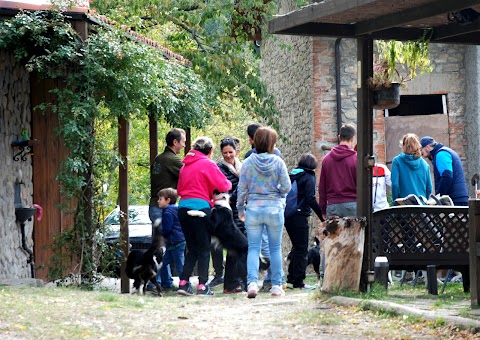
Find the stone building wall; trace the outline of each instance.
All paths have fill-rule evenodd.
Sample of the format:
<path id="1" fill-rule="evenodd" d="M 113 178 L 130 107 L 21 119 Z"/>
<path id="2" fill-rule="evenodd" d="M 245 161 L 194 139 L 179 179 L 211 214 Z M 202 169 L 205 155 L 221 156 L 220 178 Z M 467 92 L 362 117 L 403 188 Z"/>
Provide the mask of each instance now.
<path id="1" fill-rule="evenodd" d="M 14 184 L 17 179 L 25 184 L 21 186 L 22 205 L 31 207 L 33 190 L 32 177 L 32 159 L 28 155 L 26 161 L 14 161 L 13 157 L 18 148 L 12 148 L 11 143 L 21 136 L 21 128 L 26 128 L 31 136 L 30 122 L 31 118 L 30 105 L 30 92 L 29 75 L 25 68 L 16 63 L 12 54 L 0 50 L 0 184 L 0 278 L 25 278 L 30 277 L 30 266 L 27 262 L 29 255 L 22 247 L 20 223 L 16 222 L 14 203 Z M 26 224 L 26 237 L 28 249 L 33 249 L 33 242 L 32 238 L 33 222 L 29 220 Z"/>
<path id="2" fill-rule="evenodd" d="M 279 134 L 283 137 L 278 144 L 290 171 L 298 161 L 301 154 L 314 151 L 312 141 L 314 128 L 313 121 L 313 112 L 312 61 L 311 37 L 279 36 L 274 39 L 267 39 L 262 46 L 262 55 L 261 66 L 263 70 L 268 69 L 268 72 L 262 73 L 267 84 L 269 91 L 275 95 L 277 107 L 281 114 L 279 118 L 280 129 Z M 274 53 L 269 52 L 277 46 L 281 44 L 289 47 L 279 49 Z"/>
<path id="3" fill-rule="evenodd" d="M 277 99 L 277 106 L 280 112 L 280 133 L 289 141 L 280 145 L 288 166 L 292 168 L 301 153 L 308 149 L 309 143 L 320 162 L 326 152 L 319 151 L 318 145 L 326 144 L 335 144 L 337 140 L 337 115 L 335 61 L 335 39 L 279 35 L 266 41 L 265 46 L 262 50 L 262 76 L 271 92 Z M 407 89 L 402 90 L 402 95 L 414 95 L 443 94 L 447 95 L 448 129 L 449 140 L 442 142 L 458 152 L 467 168 L 467 161 L 465 129 L 465 99 L 469 92 L 478 91 L 472 87 L 466 89 L 465 54 L 465 47 L 441 44 L 430 44 L 433 71 L 419 76 L 408 84 Z M 356 85 L 357 69 L 356 64 L 357 52 L 355 39 L 341 39 L 339 44 L 340 62 L 341 106 L 342 123 L 357 125 L 357 112 Z M 384 111 L 373 111 L 374 119 L 374 155 L 379 162 L 386 163 Z M 281 44 L 289 46 L 287 50 L 280 47 Z M 466 173 L 467 180 L 474 174 Z M 309 94 L 314 97 L 308 99 Z"/>

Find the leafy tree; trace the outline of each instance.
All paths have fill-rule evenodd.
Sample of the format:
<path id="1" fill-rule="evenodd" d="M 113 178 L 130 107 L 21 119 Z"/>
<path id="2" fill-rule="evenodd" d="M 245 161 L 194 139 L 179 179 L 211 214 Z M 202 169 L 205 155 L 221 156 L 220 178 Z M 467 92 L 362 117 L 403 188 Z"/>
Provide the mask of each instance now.
<path id="1" fill-rule="evenodd" d="M 170 49 L 184 56 L 192 62 L 194 71 L 201 76 L 209 92 L 215 95 L 213 106 L 213 112 L 227 119 L 235 116 L 235 110 L 231 103 L 236 102 L 244 110 L 264 119 L 273 126 L 277 126 L 275 107 L 273 97 L 267 93 L 265 85 L 260 79 L 258 58 L 259 54 L 254 45 L 249 39 L 258 35 L 263 18 L 271 14 L 275 8 L 274 2 L 262 0 L 208 0 L 204 1 L 190 0 L 165 0 L 147 1 L 143 0 L 131 1 L 94 0 L 90 5 L 99 12 L 149 37 L 163 43 Z"/>

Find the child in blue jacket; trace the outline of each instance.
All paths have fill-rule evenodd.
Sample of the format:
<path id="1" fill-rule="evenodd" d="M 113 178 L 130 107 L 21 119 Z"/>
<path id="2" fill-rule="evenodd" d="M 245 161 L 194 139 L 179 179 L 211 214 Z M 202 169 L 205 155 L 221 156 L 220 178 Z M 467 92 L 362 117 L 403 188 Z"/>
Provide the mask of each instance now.
<path id="1" fill-rule="evenodd" d="M 178 217 L 178 207 L 176 204 L 178 197 L 177 191 L 172 188 L 166 188 L 159 191 L 158 196 L 158 206 L 163 209 L 161 228 L 161 232 L 165 239 L 166 243 L 166 250 L 163 259 L 162 266 L 160 270 L 162 281 L 162 288 L 169 289 L 173 288 L 173 281 L 170 266 L 173 260 L 176 272 L 178 276 L 183 272 L 186 243 L 184 235 Z"/>

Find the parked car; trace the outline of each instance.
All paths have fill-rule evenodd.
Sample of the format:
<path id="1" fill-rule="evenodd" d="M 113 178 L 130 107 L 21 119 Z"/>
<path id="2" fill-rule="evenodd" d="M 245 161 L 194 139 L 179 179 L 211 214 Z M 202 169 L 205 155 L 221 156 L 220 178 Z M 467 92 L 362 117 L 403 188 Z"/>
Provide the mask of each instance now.
<path id="1" fill-rule="evenodd" d="M 152 240 L 152 225 L 148 215 L 149 205 L 131 205 L 129 208 L 129 236 L 130 250 L 140 250 L 145 251 L 150 247 Z M 106 238 L 107 243 L 114 243 L 119 241 L 120 231 L 120 210 L 118 206 L 107 216 L 104 222 L 106 227 L 105 240 Z"/>
<path id="2" fill-rule="evenodd" d="M 118 206 L 104 219 L 105 228 L 105 232 L 102 237 L 105 241 L 103 246 L 100 251 L 100 256 L 98 260 L 98 271 L 107 276 L 120 276 L 120 269 L 121 251 L 119 246 L 120 236 L 120 210 Z M 129 238 L 130 250 L 136 250 L 145 251 L 150 247 L 152 240 L 152 227 L 148 212 L 150 206 L 146 205 L 131 205 L 129 208 Z"/>

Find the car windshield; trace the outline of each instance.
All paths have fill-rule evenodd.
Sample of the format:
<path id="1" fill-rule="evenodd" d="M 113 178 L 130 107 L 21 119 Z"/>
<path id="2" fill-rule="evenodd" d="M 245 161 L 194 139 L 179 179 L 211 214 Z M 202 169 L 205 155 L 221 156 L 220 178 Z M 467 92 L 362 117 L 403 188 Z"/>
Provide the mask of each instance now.
<path id="1" fill-rule="evenodd" d="M 148 206 L 143 207 L 134 207 L 136 208 L 130 207 L 129 210 L 129 225 L 140 224 L 150 224 L 151 222 L 148 215 Z M 117 208 L 109 214 L 105 220 L 105 225 L 116 225 L 120 224 L 120 218 L 119 209 Z"/>

